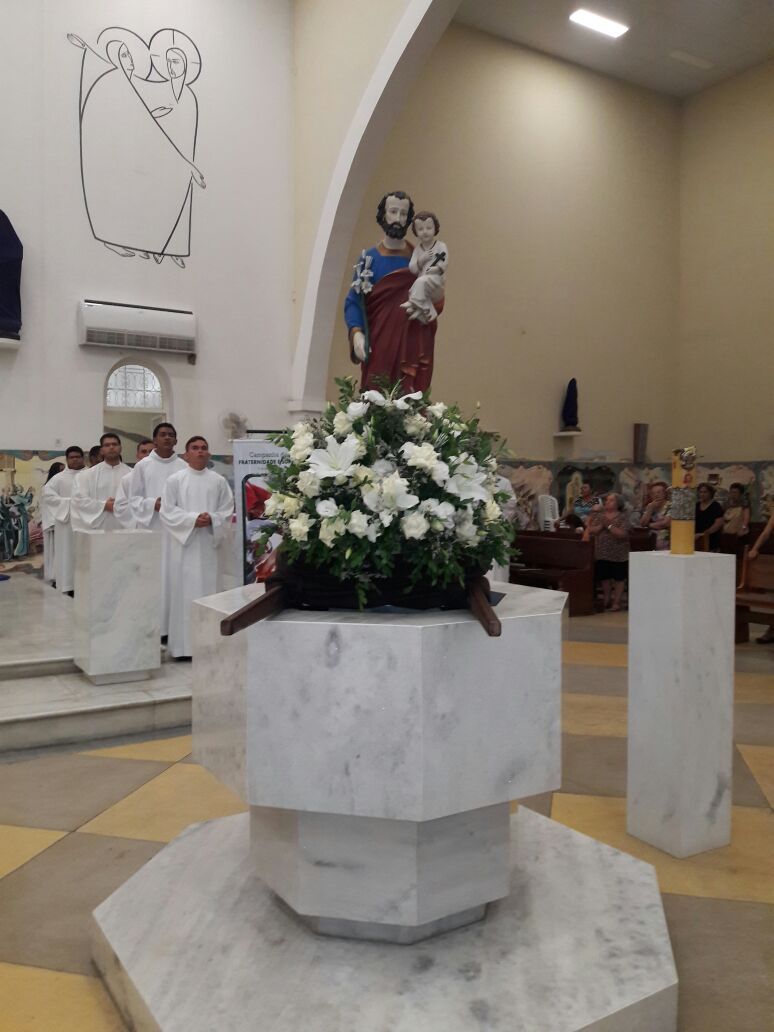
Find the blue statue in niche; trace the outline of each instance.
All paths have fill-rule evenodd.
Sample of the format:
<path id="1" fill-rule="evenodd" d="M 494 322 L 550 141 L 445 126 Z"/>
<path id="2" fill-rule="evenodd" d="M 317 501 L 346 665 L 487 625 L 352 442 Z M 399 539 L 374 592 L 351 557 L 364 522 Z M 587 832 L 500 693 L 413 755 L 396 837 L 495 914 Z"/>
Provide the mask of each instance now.
<path id="1" fill-rule="evenodd" d="M 561 416 L 563 431 L 580 431 L 580 427 L 578 423 L 578 399 L 577 380 L 573 377 L 569 382 L 567 388 Z"/>
<path id="2" fill-rule="evenodd" d="M 20 284 L 23 253 L 23 246 L 6 214 L 0 210 L 0 337 L 16 340 L 20 339 L 19 333 L 22 324 L 21 311 Z"/>

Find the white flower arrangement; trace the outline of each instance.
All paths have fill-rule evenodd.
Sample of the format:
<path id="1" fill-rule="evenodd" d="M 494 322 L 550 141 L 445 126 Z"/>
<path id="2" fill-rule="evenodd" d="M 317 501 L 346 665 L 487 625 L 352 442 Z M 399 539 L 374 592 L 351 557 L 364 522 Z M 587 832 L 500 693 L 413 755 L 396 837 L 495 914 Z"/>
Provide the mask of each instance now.
<path id="1" fill-rule="evenodd" d="M 409 588 L 463 586 L 467 577 L 484 573 L 493 562 L 506 563 L 509 557 L 513 528 L 502 516 L 501 505 L 507 497 L 496 489 L 497 435 L 480 430 L 477 418 L 463 419 L 457 407 L 430 403 L 427 395 L 418 392 L 401 397 L 399 387 L 357 395 L 355 381 L 350 378 L 336 381 L 340 389 L 339 405 L 329 404 L 321 418 L 300 423 L 274 436 L 273 441 L 289 450 L 290 465 L 269 467 L 269 485 L 274 492 L 266 505 L 266 514 L 272 516 L 284 537 L 281 549 L 287 564 L 303 563 L 354 585 L 362 606 L 379 580 L 404 576 Z"/>

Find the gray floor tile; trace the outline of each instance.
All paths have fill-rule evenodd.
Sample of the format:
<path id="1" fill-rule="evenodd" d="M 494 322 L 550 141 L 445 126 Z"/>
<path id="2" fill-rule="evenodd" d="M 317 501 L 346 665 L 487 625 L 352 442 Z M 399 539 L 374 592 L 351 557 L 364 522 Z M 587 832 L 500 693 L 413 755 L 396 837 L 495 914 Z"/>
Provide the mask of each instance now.
<path id="1" fill-rule="evenodd" d="M 0 937 L 0 961 L 93 975 L 89 937 L 90 915 L 93 909 L 157 853 L 164 844 L 128 839 L 75 833 L 67 836 L 4 878 L 0 880 L 0 909 L 3 931 Z"/>
<path id="2" fill-rule="evenodd" d="M 0 764 L 0 823 L 57 830 L 74 830 L 167 768 L 169 763 L 83 756 L 71 753 L 58 753 L 31 760 Z"/>

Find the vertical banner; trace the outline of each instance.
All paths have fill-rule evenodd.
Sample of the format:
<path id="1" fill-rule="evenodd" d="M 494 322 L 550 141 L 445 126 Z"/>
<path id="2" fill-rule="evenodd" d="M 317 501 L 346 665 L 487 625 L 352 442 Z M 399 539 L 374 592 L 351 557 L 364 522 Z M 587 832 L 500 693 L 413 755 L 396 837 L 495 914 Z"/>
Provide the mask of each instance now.
<path id="1" fill-rule="evenodd" d="M 241 571 L 243 583 L 248 584 L 263 580 L 270 575 L 274 567 L 275 551 L 281 540 L 280 534 L 275 533 L 274 521 L 264 517 L 265 504 L 271 493 L 266 484 L 267 467 L 270 462 L 285 466 L 290 462 L 286 449 L 271 443 L 267 438 L 272 431 L 255 431 L 250 438 L 233 440 L 234 458 L 234 492 L 236 505 L 238 562 L 237 569 Z"/>

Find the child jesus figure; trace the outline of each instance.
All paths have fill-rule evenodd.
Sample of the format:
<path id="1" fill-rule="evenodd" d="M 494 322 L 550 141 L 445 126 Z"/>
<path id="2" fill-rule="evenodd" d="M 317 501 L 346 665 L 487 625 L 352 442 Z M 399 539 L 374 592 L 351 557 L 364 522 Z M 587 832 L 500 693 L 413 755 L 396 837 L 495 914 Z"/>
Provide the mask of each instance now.
<path id="1" fill-rule="evenodd" d="M 437 216 L 429 211 L 421 211 L 414 218 L 412 224 L 413 231 L 418 240 L 409 264 L 410 271 L 417 277 L 410 290 L 408 300 L 401 305 L 407 312 L 409 319 L 418 320 L 423 323 L 429 323 L 437 319 L 438 314 L 435 304 L 445 296 L 445 275 L 448 264 L 448 248 L 438 237 L 440 226 Z"/>

